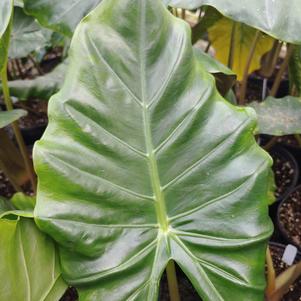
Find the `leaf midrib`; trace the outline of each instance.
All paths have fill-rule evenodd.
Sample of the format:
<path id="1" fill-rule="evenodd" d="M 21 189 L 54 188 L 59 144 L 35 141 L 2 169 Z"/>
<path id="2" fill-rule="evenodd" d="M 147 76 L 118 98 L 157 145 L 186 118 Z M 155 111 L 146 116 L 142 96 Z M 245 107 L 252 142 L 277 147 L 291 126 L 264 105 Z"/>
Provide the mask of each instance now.
<path id="1" fill-rule="evenodd" d="M 140 14 L 141 18 L 139 26 L 140 28 L 140 41 L 139 45 L 140 69 L 140 74 L 141 96 L 143 116 L 143 125 L 146 148 L 147 154 L 147 158 L 151 182 L 154 194 L 155 202 L 155 206 L 157 218 L 159 225 L 163 232 L 167 232 L 169 226 L 166 212 L 165 199 L 162 189 L 159 174 L 155 152 L 153 145 L 152 137 L 148 107 L 146 100 L 146 82 L 145 59 L 144 48 L 146 37 L 145 39 L 146 21 L 146 9 L 144 1 L 140 1 Z"/>

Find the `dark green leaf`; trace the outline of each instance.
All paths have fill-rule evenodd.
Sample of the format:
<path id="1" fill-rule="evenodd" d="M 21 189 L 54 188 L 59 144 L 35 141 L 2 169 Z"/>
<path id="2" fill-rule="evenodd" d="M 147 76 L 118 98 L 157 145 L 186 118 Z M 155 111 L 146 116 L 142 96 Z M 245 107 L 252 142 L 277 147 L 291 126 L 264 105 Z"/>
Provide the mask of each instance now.
<path id="1" fill-rule="evenodd" d="M 301 6 L 299 0 L 284 1 L 282 0 L 252 0 L 254 1 L 246 0 L 235 1 L 231 0 L 163 0 L 164 3 L 173 6 L 190 9 L 194 9 L 205 5 L 209 5 L 214 7 L 224 15 L 236 21 L 241 22 L 265 32 L 270 35 L 287 42 L 301 44 L 301 33 L 300 29 L 301 25 Z"/>
<path id="2" fill-rule="evenodd" d="M 15 109 L 17 110 L 7 111 L 0 111 L 0 129 L 8 125 L 22 117 L 26 115 L 27 113 L 26 111 L 19 109 Z"/>
<path id="3" fill-rule="evenodd" d="M 234 84 L 236 80 L 236 76 L 234 72 L 230 69 L 200 49 L 196 48 L 194 48 L 196 56 L 205 69 L 210 73 L 213 74 L 216 80 L 216 83 L 218 91 L 224 96 L 231 88 Z"/>
<path id="4" fill-rule="evenodd" d="M 192 43 L 195 44 L 198 40 L 202 39 L 207 32 L 208 28 L 214 25 L 217 21 L 223 17 L 217 10 L 212 7 L 207 7 L 205 13 L 205 15 L 201 18 L 200 22 L 195 25 L 192 29 Z"/>
<path id="5" fill-rule="evenodd" d="M 100 0 L 54 0 L 50 1 L 40 0 L 24 0 L 24 4 L 26 12 L 30 15 L 33 15 L 44 26 L 53 30 L 69 36 L 72 36 L 74 30 L 77 25 L 81 20 L 84 17 L 94 8 L 102 1 Z"/>
<path id="6" fill-rule="evenodd" d="M 173 258 L 187 275 L 204 301 L 229 300 L 263 300 L 265 284 L 264 263 L 266 245 L 271 229 L 267 209 L 269 176 L 271 159 L 256 143 L 252 134 L 256 124 L 254 110 L 234 107 L 224 100 L 216 90 L 213 78 L 203 67 L 195 55 L 191 45 L 189 27 L 185 22 L 174 17 L 165 9 L 160 0 L 106 0 L 80 24 L 71 45 L 69 71 L 62 89 L 49 103 L 50 124 L 41 140 L 35 145 L 34 159 L 39 181 L 35 219 L 40 228 L 51 235 L 59 243 L 63 274 L 68 283 L 78 286 L 82 301 L 157 300 L 160 279 L 167 262 Z"/>
<path id="7" fill-rule="evenodd" d="M 258 132 L 262 134 L 266 134 L 271 135 L 278 136 L 294 134 L 301 134 L 301 99 L 296 97 L 288 96 L 281 99 L 277 99 L 272 97 L 268 97 L 263 103 L 253 102 L 249 105 L 254 108 L 257 114 L 258 118 Z"/>
<path id="8" fill-rule="evenodd" d="M 20 100 L 26 100 L 30 98 L 35 98 L 39 99 L 48 100 L 53 94 L 57 92 L 62 85 L 65 75 L 67 66 L 67 62 L 64 62 L 59 65 L 52 71 L 44 75 L 31 80 L 19 80 L 11 81 L 8 83 L 10 90 L 10 94 L 16 97 Z M 0 93 L 1 91 L 1 85 L 0 83 Z"/>
<path id="9" fill-rule="evenodd" d="M 13 26 L 11 34 L 11 38 L 9 50 L 9 58 L 19 58 L 27 56 L 30 52 L 41 49 L 46 46 L 49 41 L 51 36 L 51 32 L 47 29 L 41 28 L 34 18 L 25 14 L 22 8 L 18 7 L 15 7 L 14 12 L 13 22 Z"/>

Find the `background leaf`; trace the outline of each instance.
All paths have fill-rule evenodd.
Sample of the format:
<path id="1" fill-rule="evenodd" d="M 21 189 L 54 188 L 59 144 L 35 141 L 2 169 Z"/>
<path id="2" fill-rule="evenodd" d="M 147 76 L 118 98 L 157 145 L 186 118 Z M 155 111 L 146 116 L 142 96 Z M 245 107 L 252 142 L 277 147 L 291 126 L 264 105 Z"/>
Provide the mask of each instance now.
<path id="1" fill-rule="evenodd" d="M 53 30 L 72 37 L 73 32 L 80 21 L 84 17 L 94 8 L 102 1 L 100 0 L 63 0 L 65 1 L 59 0 L 46 1 L 42 0 L 24 0 L 24 6 L 27 13 L 34 16 L 44 26 Z"/>
<path id="2" fill-rule="evenodd" d="M 212 57 L 210 55 L 195 47 L 194 49 L 196 56 L 205 69 L 210 73 L 213 74 L 216 80 L 217 89 L 223 96 L 228 93 L 228 92 L 234 84 L 236 80 L 236 76 L 234 72 L 230 69 Z"/>
<path id="3" fill-rule="evenodd" d="M 35 78 L 36 79 L 19 80 L 9 81 L 8 83 L 10 90 L 11 96 L 15 96 L 20 100 L 26 100 L 30 98 L 33 98 L 45 100 L 49 100 L 49 98 L 59 90 L 62 85 L 64 80 L 67 67 L 67 60 L 56 67 L 50 72 L 46 74 Z M 1 83 L 0 85 L 0 93 L 2 90 Z"/>
<path id="4" fill-rule="evenodd" d="M 276 38 L 290 43 L 301 44 L 301 33 L 299 29 L 301 26 L 301 21 L 300 17 L 301 13 L 301 6 L 299 0 L 284 1 L 282 0 L 252 0 L 254 1 L 244 0 L 237 1 L 229 0 L 163 0 L 164 3 L 172 6 L 190 9 L 194 9 L 205 5 L 209 5 L 214 7 L 224 15 L 236 21 L 241 22 L 258 29 Z"/>
<path id="5" fill-rule="evenodd" d="M 59 244 L 64 277 L 68 283 L 79 287 L 81 301 L 116 300 L 156 300 L 161 276 L 168 260 L 175 259 L 204 300 L 263 300 L 265 284 L 264 263 L 266 244 L 271 231 L 267 205 L 268 181 L 271 159 L 255 142 L 252 133 L 256 124 L 254 110 L 234 107 L 224 100 L 216 90 L 213 79 L 195 56 L 191 44 L 188 24 L 170 15 L 160 0 L 106 0 L 78 26 L 71 45 L 69 70 L 63 87 L 59 93 L 51 99 L 49 109 L 50 123 L 42 139 L 34 145 L 34 159 L 39 181 L 35 219 L 40 228 L 51 235 Z M 115 15 L 123 16 L 116 22 Z"/>
<path id="6" fill-rule="evenodd" d="M 259 133 L 263 134 L 267 134 L 277 136 L 287 135 L 294 134 L 301 134 L 301 99 L 296 97 L 288 96 L 280 99 L 269 97 L 261 103 L 253 102 L 248 105 L 255 109 L 257 114 L 258 118 Z"/>
<path id="7" fill-rule="evenodd" d="M 46 46 L 49 42 L 51 35 L 51 31 L 40 27 L 40 26 L 33 17 L 29 16 L 24 13 L 23 9 L 19 7 L 15 7 L 14 11 L 13 24 L 11 35 L 9 51 L 9 58 L 18 58 L 25 57 L 33 51 L 38 50 Z"/>
<path id="8" fill-rule="evenodd" d="M 13 10 L 13 1 L 11 0 L 1 0 L 0 3 L 0 72 L 2 71 L 6 61 L 7 60 L 8 48 L 10 33 L 10 28 L 11 18 Z"/>
<path id="9" fill-rule="evenodd" d="M 8 111 L 0 111 L 0 129 L 8 125 L 22 117 L 28 114 L 27 113 L 25 110 L 17 109 L 16 110 Z"/>
<path id="10" fill-rule="evenodd" d="M 237 23 L 235 33 L 234 60 L 232 69 L 237 74 L 237 78 L 240 82 L 243 79 L 244 71 L 252 44 L 256 31 L 255 29 L 241 23 Z M 208 29 L 209 40 L 211 41 L 212 45 L 216 51 L 216 58 L 224 64 L 227 64 L 229 56 L 232 29 L 234 22 L 229 19 L 224 17 L 215 23 L 212 27 Z M 261 57 L 273 47 L 274 39 L 264 34 L 261 34 L 257 44 L 249 70 L 249 74 L 261 67 L 260 63 Z"/>

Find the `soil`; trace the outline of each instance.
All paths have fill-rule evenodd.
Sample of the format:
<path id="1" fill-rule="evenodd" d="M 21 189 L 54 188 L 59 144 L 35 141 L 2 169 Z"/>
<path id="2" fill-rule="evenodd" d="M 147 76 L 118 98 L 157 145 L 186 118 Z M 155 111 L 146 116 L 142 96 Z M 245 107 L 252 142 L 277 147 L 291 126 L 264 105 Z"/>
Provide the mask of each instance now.
<path id="1" fill-rule="evenodd" d="M 59 301 L 77 301 L 78 299 L 78 294 L 76 290 L 76 289 L 71 287 L 71 289 L 70 287 Z"/>
<path id="2" fill-rule="evenodd" d="M 26 110 L 28 113 L 26 116 L 19 119 L 19 123 L 21 130 L 24 129 L 29 129 L 41 126 L 46 126 L 48 122 L 47 111 L 47 102 L 45 101 L 39 101 L 29 100 L 31 101 L 21 102 L 17 102 L 13 107 L 18 108 Z"/>
<path id="3" fill-rule="evenodd" d="M 284 250 L 281 246 L 274 245 L 270 245 L 270 249 L 274 265 L 275 271 L 277 276 L 290 267 L 287 265 L 281 260 Z M 295 282 L 294 284 L 290 286 L 289 292 L 285 295 L 281 301 L 301 301 L 301 275 Z"/>
<path id="4" fill-rule="evenodd" d="M 190 282 L 183 272 L 179 269 L 177 269 L 177 275 L 179 286 L 180 293 L 181 297 L 181 300 L 188 301 L 202 301 L 202 299 L 200 298 Z M 159 296 L 159 301 L 170 301 L 170 300 L 167 281 L 166 275 L 164 272 L 161 282 Z M 78 296 L 75 288 L 69 288 L 66 292 L 64 296 L 59 300 L 62 301 L 76 301 L 78 300 Z"/>
<path id="5" fill-rule="evenodd" d="M 11 184 L 10 183 L 8 179 L 3 173 L 4 172 L 0 171 L 0 196 L 3 197 L 7 198 L 11 198 L 15 192 L 15 190 Z"/>
<path id="6" fill-rule="evenodd" d="M 280 228 L 293 243 L 301 249 L 301 188 L 299 185 L 299 188 L 292 192 L 282 204 L 279 208 L 279 218 Z"/>
<path id="7" fill-rule="evenodd" d="M 285 136 L 282 136 L 277 138 L 277 142 L 280 143 L 284 144 L 285 145 L 297 148 L 301 146 L 300 145 L 296 139 L 294 135 L 289 135 Z"/>
<path id="8" fill-rule="evenodd" d="M 188 301 L 202 301 L 202 299 L 200 298 L 190 282 L 184 273 L 178 267 L 177 272 L 177 277 L 178 281 L 181 300 Z M 166 274 L 164 272 L 161 282 L 159 296 L 159 301 L 170 301 Z"/>
<path id="9" fill-rule="evenodd" d="M 277 200 L 284 198 L 290 191 L 294 186 L 296 181 L 295 172 L 297 172 L 296 170 L 297 166 L 296 166 L 295 162 L 288 157 L 286 157 L 284 152 L 277 152 L 277 149 L 271 151 L 271 155 L 274 161 L 273 169 L 275 176 L 275 180 L 276 188 L 275 195 Z"/>

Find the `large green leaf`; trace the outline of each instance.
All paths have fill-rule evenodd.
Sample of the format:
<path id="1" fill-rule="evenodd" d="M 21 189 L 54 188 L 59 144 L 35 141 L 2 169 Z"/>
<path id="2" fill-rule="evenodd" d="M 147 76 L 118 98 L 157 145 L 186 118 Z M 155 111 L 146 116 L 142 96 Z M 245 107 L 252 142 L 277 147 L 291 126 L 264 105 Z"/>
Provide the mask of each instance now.
<path id="1" fill-rule="evenodd" d="M 47 100 L 60 89 L 64 80 L 65 75 L 67 67 L 67 62 L 65 61 L 57 66 L 54 70 L 44 75 L 38 77 L 34 79 L 20 80 L 9 81 L 8 83 L 10 90 L 10 94 L 16 97 L 20 100 L 26 100 L 30 98 L 35 98 L 40 99 Z M 0 93 L 2 90 L 1 83 L 0 85 Z"/>
<path id="2" fill-rule="evenodd" d="M 40 26 L 33 17 L 26 15 L 21 7 L 15 7 L 14 11 L 13 24 L 11 35 L 10 45 L 9 50 L 9 58 L 18 58 L 27 56 L 30 52 L 41 49 L 46 46 L 50 39 L 51 35 L 51 31 L 40 27 Z"/>
<path id="3" fill-rule="evenodd" d="M 19 109 L 15 109 L 17 110 L 7 111 L 0 111 L 0 129 L 8 125 L 22 117 L 26 115 L 27 113 L 26 111 Z"/>
<path id="4" fill-rule="evenodd" d="M 24 0 L 24 6 L 27 13 L 34 16 L 42 25 L 55 31 L 57 31 L 69 36 L 72 36 L 74 30 L 77 25 L 81 20 L 84 17 L 94 8 L 102 1 L 100 0 L 57 0 L 48 1 L 42 0 Z"/>
<path id="5" fill-rule="evenodd" d="M 287 42 L 301 44 L 301 33 L 299 29 L 301 26 L 301 21 L 300 17 L 301 13 L 301 5 L 299 0 L 292 0 L 288 1 L 278 0 L 252 0 L 254 1 L 246 0 L 235 1 L 231 0 L 163 0 L 164 3 L 173 6 L 190 9 L 194 9 L 202 6 L 203 5 L 209 5 L 214 7 L 226 16 L 236 21 L 241 22 L 265 32 L 270 35 Z"/>
<path id="6" fill-rule="evenodd" d="M 301 134 L 301 99 L 297 97 L 288 96 L 280 99 L 277 99 L 273 97 L 269 97 L 264 101 L 260 103 L 256 102 L 253 102 L 249 104 L 256 111 L 258 118 L 258 132 L 262 134 L 267 134 L 277 136 L 287 135 L 294 134 Z"/>
<path id="7" fill-rule="evenodd" d="M 201 61 L 196 58 L 191 45 L 189 25 L 172 16 L 159 0 L 106 0 L 77 27 L 71 47 L 69 71 L 62 90 L 49 101 L 50 124 L 43 138 L 34 147 L 34 161 L 39 180 L 35 218 L 39 227 L 53 237 L 59 243 L 63 275 L 67 282 L 78 287 L 83 301 L 156 300 L 160 278 L 168 261 L 174 259 L 180 266 L 204 300 L 262 300 L 265 286 L 264 263 L 266 243 L 271 231 L 267 210 L 268 181 L 271 159 L 255 142 L 252 133 L 256 124 L 253 110 L 235 107 L 222 99 L 215 87 L 213 78 L 203 67 Z M 120 17 L 116 22 L 117 13 Z"/>
<path id="8" fill-rule="evenodd" d="M 7 59 L 8 49 L 8 45 L 9 43 L 11 18 L 13 11 L 13 0 L 1 0 L 0 3 L 0 72 L 3 70 L 5 63 Z"/>
<path id="9" fill-rule="evenodd" d="M 10 202 L 0 199 L 0 264 L 0 279 L 1 283 L 0 292 L 0 300 L 49 301 L 58 301 L 68 286 L 62 280 L 58 258 L 56 254 L 55 246 L 52 240 L 39 230 L 31 218 L 24 218 L 23 216 L 32 217 L 32 213 L 25 216 L 24 211 L 19 211 L 14 208 Z M 17 204 L 23 197 L 22 204 L 22 209 L 30 207 L 32 202 L 29 197 L 18 195 L 18 199 Z M 29 202 L 27 206 L 25 202 Z"/>

